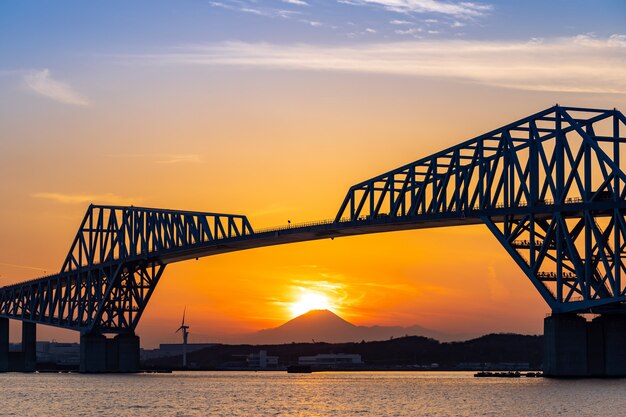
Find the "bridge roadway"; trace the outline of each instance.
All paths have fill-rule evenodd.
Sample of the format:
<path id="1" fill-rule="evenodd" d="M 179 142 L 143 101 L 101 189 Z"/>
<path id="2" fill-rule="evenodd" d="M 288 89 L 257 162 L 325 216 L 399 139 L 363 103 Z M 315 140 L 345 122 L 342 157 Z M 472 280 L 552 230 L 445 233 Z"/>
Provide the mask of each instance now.
<path id="1" fill-rule="evenodd" d="M 562 212 L 565 218 L 579 218 L 587 210 L 593 208 L 598 217 L 609 216 L 616 206 L 611 200 L 600 204 L 596 203 L 592 206 L 577 199 L 564 205 L 542 204 L 532 208 L 524 204 L 518 207 L 510 208 L 500 207 L 482 210 L 476 209 L 459 212 L 455 211 L 432 213 L 420 213 L 415 216 L 401 218 L 379 215 L 375 218 L 368 216 L 362 216 L 353 221 L 348 218 L 343 218 L 337 221 L 331 219 L 258 229 L 251 234 L 219 239 L 172 249 L 151 252 L 133 257 L 125 257 L 124 262 L 142 261 L 152 263 L 167 264 L 227 253 L 265 247 L 326 239 L 332 239 L 359 235 L 432 228 L 484 224 L 484 219 L 489 218 L 495 223 L 519 220 L 532 213 L 536 220 L 548 220 L 557 212 Z M 64 274 L 60 273 L 0 287 L 0 292 L 54 278 Z M 117 263 L 117 258 L 104 263 L 93 265 L 93 269 Z M 626 199 L 618 202 L 619 210 L 626 212 Z M 128 207 L 118 206 L 107 206 L 113 209 L 123 209 Z M 154 210 L 149 208 L 133 207 L 138 210 Z"/>
<path id="2" fill-rule="evenodd" d="M 484 210 L 470 210 L 466 212 L 441 212 L 434 214 L 421 214 L 408 218 L 394 218 L 383 215 L 373 219 L 365 215 L 354 221 L 343 219 L 339 222 L 327 220 L 260 229 L 252 234 L 194 245 L 183 249 L 173 249 L 152 254 L 142 258 L 151 261 L 156 261 L 166 264 L 226 253 L 264 247 L 310 241 L 398 231 L 469 225 L 484 224 L 484 219 L 489 218 L 495 223 L 503 223 L 507 217 L 509 221 L 521 219 L 533 212 L 536 220 L 549 219 L 557 212 L 564 212 L 564 218 L 578 218 L 590 206 L 580 201 L 559 206 L 548 204 L 535 208 L 524 206 L 516 208 L 499 208 Z M 603 210 L 607 216 L 616 208 L 612 202 L 607 202 L 603 205 L 594 204 L 597 217 L 601 217 Z M 626 201 L 619 201 L 619 210 L 626 212 Z"/>
<path id="3" fill-rule="evenodd" d="M 265 247 L 310 241 L 388 232 L 431 228 L 440 227 L 483 224 L 481 215 L 493 215 L 503 218 L 504 214 L 498 216 L 498 212 L 504 212 L 503 208 L 495 210 L 470 211 L 466 217 L 464 213 L 449 213 L 425 214 L 403 219 L 391 218 L 383 215 L 373 219 L 367 216 L 363 216 L 354 221 L 346 219 L 336 222 L 332 219 L 265 228 L 249 234 L 179 247 L 167 250 L 154 251 L 132 257 L 125 257 L 124 262 L 131 263 L 139 260 L 148 263 L 168 264 L 227 253 Z M 0 292 L 19 287 L 35 284 L 43 280 L 49 280 L 66 274 L 63 272 L 0 287 Z M 103 263 L 85 267 L 82 269 L 99 268 L 118 263 L 120 259 L 113 259 Z M 153 210 L 149 208 L 133 207 L 139 210 Z M 125 207 L 110 207 L 122 209 Z M 524 209 L 520 209 L 520 216 Z"/>
<path id="4" fill-rule="evenodd" d="M 0 288 L 0 371 L 8 369 L 8 319 L 23 321 L 22 369 L 34 369 L 35 323 L 56 326 L 81 332 L 81 371 L 93 372 L 138 370 L 139 339 L 133 332 L 167 264 L 241 250 L 315 240 L 403 230 L 481 224 L 485 224 L 539 292 L 554 314 L 544 322 L 546 340 L 545 373 L 555 376 L 626 376 L 626 279 L 622 279 L 626 272 L 626 174 L 622 167 L 626 150 L 626 117 L 616 109 L 593 109 L 562 107 L 557 105 L 350 187 L 334 220 L 254 231 L 246 216 L 131 207 L 90 206 L 59 274 Z M 575 313 L 602 313 L 590 323 Z M 115 339 L 107 339 L 104 334 L 116 334 Z"/>
<path id="5" fill-rule="evenodd" d="M 401 218 L 380 215 L 376 218 L 363 216 L 353 221 L 344 217 L 340 222 L 330 219 L 264 228 L 249 234 L 190 245 L 185 247 L 151 252 L 133 257 L 124 258 L 124 262 L 141 261 L 167 264 L 227 253 L 265 247 L 311 241 L 389 232 L 456 226 L 483 225 L 485 218 L 489 218 L 495 223 L 522 219 L 530 213 L 534 214 L 536 220 L 549 219 L 557 212 L 564 212 L 564 218 L 577 218 L 592 207 L 588 204 L 577 201 L 563 205 L 545 204 L 531 209 L 525 205 L 515 208 L 498 208 L 482 210 L 476 209 L 465 212 L 445 212 L 422 214 L 416 216 Z M 64 275 L 64 272 L 45 276 L 0 287 L 0 292 Z M 614 203 L 606 201 L 603 205 L 593 204 L 597 217 L 609 216 L 615 208 Z M 118 263 L 118 258 L 104 263 L 93 265 L 93 269 Z M 626 212 L 626 199 L 618 203 L 620 211 Z M 134 207 L 139 210 L 152 210 L 151 208 Z M 112 207 L 120 209 L 125 207 Z"/>

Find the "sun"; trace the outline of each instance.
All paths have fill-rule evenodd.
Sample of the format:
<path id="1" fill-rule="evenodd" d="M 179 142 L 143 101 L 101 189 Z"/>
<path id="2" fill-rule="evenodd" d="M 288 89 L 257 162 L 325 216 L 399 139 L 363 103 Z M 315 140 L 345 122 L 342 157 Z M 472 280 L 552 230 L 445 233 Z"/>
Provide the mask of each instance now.
<path id="1" fill-rule="evenodd" d="M 309 290 L 305 290 L 297 301 L 292 302 L 290 305 L 290 309 L 293 316 L 298 316 L 308 312 L 311 310 L 324 310 L 330 308 L 330 303 L 327 296 L 323 294 L 315 292 Z"/>

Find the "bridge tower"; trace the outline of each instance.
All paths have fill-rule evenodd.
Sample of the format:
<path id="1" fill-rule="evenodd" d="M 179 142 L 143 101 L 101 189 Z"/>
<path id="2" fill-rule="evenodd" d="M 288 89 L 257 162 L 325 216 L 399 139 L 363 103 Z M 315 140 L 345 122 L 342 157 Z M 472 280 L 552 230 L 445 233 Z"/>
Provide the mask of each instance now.
<path id="1" fill-rule="evenodd" d="M 607 110 L 555 106 L 450 148 L 357 184 L 350 188 L 334 221 L 367 224 L 380 228 L 393 224 L 394 230 L 484 223 L 544 298 L 553 313 L 544 321 L 545 345 L 544 360 L 545 374 L 549 376 L 626 376 L 626 281 L 622 279 L 626 271 L 626 174 L 623 167 L 626 154 L 626 117 L 616 109 Z M 580 313 L 600 315 L 589 323 Z"/>

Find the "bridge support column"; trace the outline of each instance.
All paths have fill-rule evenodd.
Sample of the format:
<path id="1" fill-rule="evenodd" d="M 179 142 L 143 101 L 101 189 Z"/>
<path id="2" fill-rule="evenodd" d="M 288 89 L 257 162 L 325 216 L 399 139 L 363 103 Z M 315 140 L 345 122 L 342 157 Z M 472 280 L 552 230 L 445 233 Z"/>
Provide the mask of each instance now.
<path id="1" fill-rule="evenodd" d="M 588 375 L 587 344 L 587 323 L 585 318 L 574 314 L 555 314 L 544 319 L 544 375 L 550 377 L 585 377 Z"/>
<path id="2" fill-rule="evenodd" d="M 140 369 L 140 341 L 139 337 L 133 334 L 121 334 L 112 339 L 107 339 L 104 335 L 98 334 L 86 334 L 81 335 L 80 346 L 81 355 L 80 360 L 80 373 L 115 373 L 119 372 L 126 373 L 138 372 Z"/>
<path id="3" fill-rule="evenodd" d="M 140 368 L 140 341 L 139 337 L 133 334 L 121 334 L 114 338 L 117 341 L 119 362 L 119 372 L 127 373 L 138 372 Z"/>
<path id="4" fill-rule="evenodd" d="M 83 334 L 80 338 L 80 373 L 100 373 L 107 372 L 106 360 L 107 356 L 107 341 L 105 336 L 101 334 Z"/>
<path id="5" fill-rule="evenodd" d="M 603 315 L 593 320 L 600 323 L 603 331 L 604 359 L 605 376 L 610 377 L 626 377 L 626 317 L 621 315 Z"/>
<path id="6" fill-rule="evenodd" d="M 36 369 L 36 323 L 24 322 L 22 324 L 22 342 L 23 364 L 23 372 L 34 372 Z"/>
<path id="7" fill-rule="evenodd" d="M 550 377 L 626 377 L 626 316 L 608 314 L 599 316 L 588 323 L 581 315 L 553 315 L 544 320 L 544 375 Z"/>
<path id="8" fill-rule="evenodd" d="M 9 369 L 9 319 L 5 318 L 0 318 L 0 372 L 7 372 Z"/>

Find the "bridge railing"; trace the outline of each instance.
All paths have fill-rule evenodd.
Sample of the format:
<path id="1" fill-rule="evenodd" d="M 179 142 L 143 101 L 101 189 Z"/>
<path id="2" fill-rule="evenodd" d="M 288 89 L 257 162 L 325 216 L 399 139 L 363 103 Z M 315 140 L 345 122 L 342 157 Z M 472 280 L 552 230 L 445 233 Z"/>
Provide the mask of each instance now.
<path id="1" fill-rule="evenodd" d="M 263 234 L 301 228 L 321 226 L 326 225 L 330 225 L 336 223 L 334 219 L 323 219 L 323 220 L 295 223 L 290 223 L 286 225 L 274 226 L 267 227 L 253 230 L 255 235 Z M 349 218 L 340 219 L 340 222 L 345 221 L 349 221 Z"/>
<path id="2" fill-rule="evenodd" d="M 312 227 L 337 224 L 342 224 L 354 222 L 358 222 L 372 220 L 381 220 L 388 219 L 392 221 L 397 220 L 404 220 L 399 216 L 392 218 L 386 213 L 379 213 L 374 217 L 369 214 L 363 214 L 354 219 L 347 217 L 343 217 L 339 219 L 325 219 L 305 222 L 291 223 L 284 225 L 271 226 L 254 230 L 255 235 Z M 575 204 L 582 203 L 585 201 L 580 197 L 573 197 L 565 199 L 564 204 Z M 537 203 L 539 205 L 546 206 L 554 206 L 555 202 L 551 198 Z M 453 214 L 457 214 L 456 210 L 448 210 L 441 208 L 433 213 L 440 214 L 448 213 Z M 434 214 L 430 211 L 420 209 L 413 217 L 418 217 L 425 214 Z M 481 212 L 480 206 L 475 206 L 466 211 L 469 213 L 477 213 Z M 498 203 L 491 208 L 496 209 L 502 209 L 509 208 L 503 203 Z M 526 201 L 522 200 L 514 207 L 520 208 L 529 206 Z"/>

